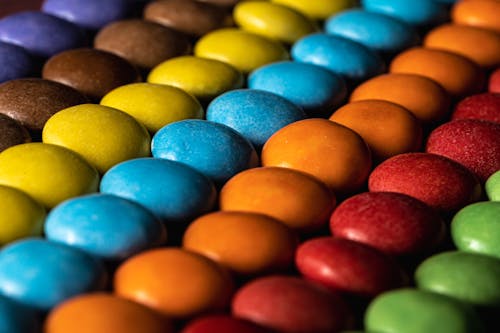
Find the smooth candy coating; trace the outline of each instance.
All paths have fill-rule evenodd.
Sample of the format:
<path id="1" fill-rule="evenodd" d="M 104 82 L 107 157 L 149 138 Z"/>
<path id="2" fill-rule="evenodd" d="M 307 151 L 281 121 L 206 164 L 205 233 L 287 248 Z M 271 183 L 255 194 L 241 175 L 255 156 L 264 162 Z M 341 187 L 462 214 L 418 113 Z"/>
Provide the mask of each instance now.
<path id="1" fill-rule="evenodd" d="M 80 249 L 98 257 L 110 260 L 121 260 L 146 249 L 164 242 L 166 238 L 166 232 L 163 225 L 152 213 L 142 206 L 134 202 L 110 194 L 94 194 L 92 195 L 82 196 L 68 200 L 53 208 L 47 217 L 44 227 L 44 233 L 47 239 L 55 242 L 59 242 Z"/>
<path id="2" fill-rule="evenodd" d="M 489 202 L 481 202 L 469 205 L 460 210 L 453 218 L 451 226 L 451 233 L 455 245 L 459 250 L 476 253 L 494 256 L 500 259 L 500 234 L 499 230 L 500 202 L 491 201 Z"/>
<path id="3" fill-rule="evenodd" d="M 154 157 L 177 161 L 186 164 L 207 176 L 217 185 L 222 185 L 230 178 L 241 171 L 258 166 L 258 157 L 251 143 L 235 130 L 225 125 L 205 120 L 183 120 L 165 126 L 156 133 L 152 140 L 151 149 Z"/>
<path id="4" fill-rule="evenodd" d="M 483 93 L 470 96 L 462 100 L 456 105 L 452 116 L 452 120 L 463 119 L 473 119 L 491 121 L 500 124 L 500 93 Z"/>
<path id="5" fill-rule="evenodd" d="M 302 37 L 317 31 L 318 29 L 313 21 L 299 12 L 286 6 L 270 2 L 252 1 L 241 2 L 234 7 L 233 14 L 236 24 L 244 30 L 286 43 L 292 44 L 297 40 Z"/>
<path id="6" fill-rule="evenodd" d="M 43 142 L 63 146 L 80 154 L 102 174 L 114 165 L 133 158 L 146 157 L 150 155 L 149 147 L 151 139 L 146 129 L 131 116 L 119 110 L 113 108 L 95 104 L 81 104 L 60 111 L 52 116 L 46 123 L 43 129 L 42 136 Z"/>
<path id="7" fill-rule="evenodd" d="M 222 309 L 228 305 L 232 292 L 233 285 L 230 275 L 221 267 L 211 260 L 199 254 L 177 248 L 163 248 L 143 252 L 129 259 L 119 266 L 114 277 L 114 290 L 117 295 L 145 305 L 167 316 L 177 318 L 185 318 L 209 311 Z"/>
<path id="8" fill-rule="evenodd" d="M 500 3 L 496 0 L 477 0 L 473 1 L 458 1 L 453 7 L 451 13 L 452 21 L 457 24 L 473 26 L 488 29 L 493 31 L 500 32 L 500 22 L 498 19 L 498 14 L 500 11 Z"/>
<path id="9" fill-rule="evenodd" d="M 330 34 L 338 35 L 358 42 L 376 51 L 390 53 L 394 53 L 417 44 L 418 40 L 418 36 L 411 26 L 399 20 L 386 15 L 367 11 L 360 9 L 350 9 L 334 15 L 328 18 L 325 23 L 325 31 Z"/>
<path id="10" fill-rule="evenodd" d="M 451 252 L 444 252 L 430 257 L 420 264 L 415 272 L 415 280 L 418 288 L 440 294 L 449 296 L 473 305 L 480 306 L 498 306 L 500 303 L 500 259 L 485 255 L 469 253 L 461 251 L 453 251 Z"/>
<path id="11" fill-rule="evenodd" d="M 33 65 L 33 61 L 27 52 L 22 48 L 13 44 L 8 43 L 0 42 L 0 83 L 11 80 L 27 76 L 31 73 Z"/>
<path id="12" fill-rule="evenodd" d="M 325 119 L 306 119 L 286 126 L 274 134 L 264 145 L 261 158 L 263 166 L 276 166 L 290 168 L 309 173 L 325 183 L 331 189 L 336 193 L 345 194 L 359 189 L 366 181 L 372 165 L 370 150 L 361 137 L 349 128 Z"/>
<path id="13" fill-rule="evenodd" d="M 19 144 L 26 143 L 31 141 L 31 137 L 28 131 L 17 121 L 10 117 L 0 113 L 0 152 L 12 146 Z"/>
<path id="14" fill-rule="evenodd" d="M 96 259 L 77 249 L 64 245 L 40 239 L 32 238 L 13 243 L 3 248 L 0 252 L 0 293 L 20 303 L 32 308 L 44 311 L 49 310 L 61 302 L 76 295 L 100 288 L 104 280 L 104 269 Z"/>
<path id="15" fill-rule="evenodd" d="M 424 76 L 414 74 L 392 73 L 378 76 L 362 83 L 355 88 L 350 97 L 351 102 L 362 100 L 378 99 L 385 100 L 398 104 L 404 107 L 414 114 L 419 120 L 425 123 L 435 122 L 441 120 L 448 113 L 450 105 L 450 99 L 448 94 L 440 84 Z"/>
<path id="16" fill-rule="evenodd" d="M 113 194 L 136 202 L 151 210 L 155 215 L 166 222 L 185 222 L 211 210 L 215 203 L 216 191 L 210 180 L 200 173 L 188 166 L 178 162 L 153 158 L 141 158 L 123 162 L 113 167 L 103 176 L 99 189 L 103 193 Z"/>
<path id="17" fill-rule="evenodd" d="M 146 81 L 152 83 L 170 85 L 182 89 L 203 101 L 210 100 L 219 95 L 229 90 L 240 88 L 243 86 L 243 75 L 234 67 L 221 61 L 190 56 L 181 56 L 163 62 L 151 70 Z"/>
<path id="18" fill-rule="evenodd" d="M 252 89 L 256 89 L 268 91 L 279 95 L 291 101 L 304 109 L 309 116 L 317 116 L 326 113 L 330 114 L 331 110 L 339 106 L 347 95 L 346 86 L 344 81 L 341 77 L 330 71 L 315 65 L 308 64 L 289 61 L 284 61 L 271 64 L 261 67 L 251 73 L 248 79 L 248 87 Z"/>
<path id="19" fill-rule="evenodd" d="M 11 147 L 0 153 L 0 184 L 18 188 L 28 194 L 47 208 L 52 208 L 64 200 L 77 196 L 97 191 L 99 176 L 96 170 L 78 154 L 66 148 L 50 144 L 40 143 L 27 143 Z"/>
<path id="20" fill-rule="evenodd" d="M 102 105 L 118 109 L 132 116 L 152 133 L 156 132 L 161 128 L 166 125 L 176 121 L 193 118 L 198 119 L 202 119 L 204 115 L 203 108 L 195 97 L 181 89 L 172 86 L 146 83 L 135 83 L 119 87 L 111 91 L 103 97 L 100 103 Z"/>
<path id="21" fill-rule="evenodd" d="M 494 201 L 500 201 L 500 170 L 499 170 L 489 177 L 485 184 L 485 190 L 489 200 Z"/>
<path id="22" fill-rule="evenodd" d="M 42 77 L 45 79 L 56 81 L 70 86 L 94 100 L 100 100 L 103 96 L 116 87 L 135 82 L 140 81 L 140 77 L 136 68 L 126 60 L 118 56 L 108 52 L 89 48 L 82 48 L 62 52 L 50 58 L 45 64 L 43 68 Z"/>
<path id="23" fill-rule="evenodd" d="M 265 328 L 256 325 L 250 322 L 227 315 L 208 315 L 196 318 L 189 322 L 180 333 L 210 333 L 214 332 L 221 333 L 273 333 Z"/>
<path id="24" fill-rule="evenodd" d="M 112 332 L 131 333 L 173 333 L 174 329 L 168 320 L 143 305 L 105 293 L 91 293 L 78 296 L 64 302 L 50 312 L 45 323 L 45 333 L 61 333 L 70 331 L 74 333 L 108 333 Z"/>
<path id="25" fill-rule="evenodd" d="M 29 11 L 25 12 L 20 12 L 0 19 L 0 41 L 17 45 L 25 49 L 31 54 L 38 57 L 48 58 L 62 51 L 83 46 L 85 43 L 85 36 L 82 30 L 75 25 L 67 21 L 54 16 L 37 11 Z"/>
<path id="26" fill-rule="evenodd" d="M 488 83 L 488 91 L 491 92 L 496 93 L 500 93 L 500 67 L 497 68 L 497 69 L 492 72 L 489 78 Z"/>
<path id="27" fill-rule="evenodd" d="M 88 102 L 88 99 L 76 90 L 63 84 L 53 81 L 36 78 L 26 78 L 8 81 L 0 85 L 0 112 L 18 121 L 24 126 L 30 130 L 41 131 L 47 120 L 53 115 L 63 109 L 76 105 Z"/>
<path id="28" fill-rule="evenodd" d="M 416 151 L 421 147 L 422 141 L 422 129 L 420 124 L 416 117 L 409 111 L 398 104 L 382 100 L 363 100 L 349 103 L 336 110 L 328 119 L 349 128 L 358 133 L 369 146 L 375 160 L 380 161 L 395 155 L 408 152 Z"/>
<path id="29" fill-rule="evenodd" d="M 266 215 L 246 212 L 224 212 L 220 211 L 199 217 L 190 224 L 183 236 L 183 247 L 188 250 L 199 253 L 239 274 L 250 275 L 280 271 L 290 268 L 293 261 L 295 250 L 298 240 L 295 234 L 286 226 L 279 221 Z"/>
<path id="30" fill-rule="evenodd" d="M 317 0 L 313 1 L 295 0 L 272 0 L 272 2 L 284 5 L 294 9 L 305 14 L 313 19 L 318 20 L 323 20 L 333 14 L 344 10 L 351 7 L 355 4 L 355 1 L 349 0 Z"/>
<path id="31" fill-rule="evenodd" d="M 452 298 L 437 294 L 415 289 L 401 289 L 382 294 L 373 300 L 370 304 L 365 314 L 365 328 L 371 332 L 396 332 L 419 333 L 433 331 L 444 333 L 479 333 L 483 332 L 482 326 L 479 318 L 472 308 Z"/>
<path id="32" fill-rule="evenodd" d="M 399 19 L 411 25 L 421 26 L 424 25 L 434 24 L 445 19 L 446 15 L 445 7 L 440 4 L 435 0 L 421 0 L 414 2 L 409 2 L 406 0 L 393 0 L 389 1 L 385 0 L 362 0 L 361 2 L 364 9 L 368 11 L 380 13 Z"/>
<path id="33" fill-rule="evenodd" d="M 206 119 L 208 120 L 226 125 L 236 130 L 250 141 L 256 149 L 261 149 L 265 142 L 278 130 L 287 125 L 296 121 L 306 118 L 306 115 L 302 109 L 288 100 L 276 94 L 260 90 L 252 89 L 243 89 L 227 92 L 219 96 L 212 101 L 207 108 Z"/>
<path id="34" fill-rule="evenodd" d="M 383 61 L 377 54 L 362 44 L 343 37 L 322 33 L 315 33 L 304 37 L 299 40 L 292 46 L 291 55 L 294 61 L 313 64 L 323 67 L 343 76 L 347 79 L 355 82 L 367 79 L 383 72 L 385 68 Z"/>
<path id="35" fill-rule="evenodd" d="M 213 31 L 200 38 L 195 45 L 194 50 L 194 54 L 199 57 L 218 60 L 230 64 L 242 72 L 247 73 L 267 64 L 288 59 L 289 55 L 286 49 L 280 43 L 254 33 L 249 32 L 233 28 L 226 28 Z"/>
<path id="36" fill-rule="evenodd" d="M 0 295 L 0 332 L 19 333 L 29 333 L 38 332 L 40 326 L 39 319 L 36 312 L 13 301 Z"/>

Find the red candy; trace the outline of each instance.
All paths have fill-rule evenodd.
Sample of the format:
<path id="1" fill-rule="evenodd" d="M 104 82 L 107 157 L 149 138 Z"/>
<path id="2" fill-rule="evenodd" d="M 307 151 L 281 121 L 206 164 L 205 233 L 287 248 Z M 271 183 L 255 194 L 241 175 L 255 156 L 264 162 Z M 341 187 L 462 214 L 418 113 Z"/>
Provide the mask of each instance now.
<path id="1" fill-rule="evenodd" d="M 461 119 L 472 119 L 485 120 L 498 123 L 500 124 L 500 93 L 483 93 L 481 94 L 473 95 L 466 98 L 459 102 L 456 106 L 452 116 L 452 120 Z"/>
<path id="2" fill-rule="evenodd" d="M 489 92 L 500 93 L 500 67 L 499 67 L 490 75 L 489 80 L 488 88 Z"/>
<path id="3" fill-rule="evenodd" d="M 271 333 L 271 331 L 267 329 L 246 321 L 226 315 L 210 315 L 195 319 L 188 323 L 180 333 Z"/>

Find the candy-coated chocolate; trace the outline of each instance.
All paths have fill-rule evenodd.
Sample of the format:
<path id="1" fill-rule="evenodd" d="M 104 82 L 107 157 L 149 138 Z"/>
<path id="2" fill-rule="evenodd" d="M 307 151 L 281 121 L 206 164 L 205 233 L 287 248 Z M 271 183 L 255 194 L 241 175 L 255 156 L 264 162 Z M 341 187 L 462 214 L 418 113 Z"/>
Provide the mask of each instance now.
<path id="1" fill-rule="evenodd" d="M 343 300 L 336 294 L 308 281 L 296 277 L 275 275 L 277 276 L 267 276 L 255 279 L 242 286 L 235 295 L 232 301 L 232 313 L 237 317 L 251 321 L 279 332 L 326 333 L 338 332 L 350 324 L 351 317 L 350 312 Z"/>
<path id="2" fill-rule="evenodd" d="M 47 208 L 52 208 L 64 200 L 77 196 L 97 191 L 99 179 L 97 171 L 85 160 L 78 154 L 66 148 L 56 145 L 41 143 L 26 143 L 11 147 L 0 153 L 0 184 L 17 188 L 25 192 Z"/>
<path id="3" fill-rule="evenodd" d="M 261 149 L 264 144 L 276 131 L 289 124 L 307 117 L 301 108 L 288 100 L 276 94 L 265 91 L 254 89 L 242 89 L 240 90 L 234 90 L 223 94 L 212 101 L 207 108 L 206 119 L 208 120 L 226 125 L 236 130 L 250 141 L 256 149 Z"/>
<path id="4" fill-rule="evenodd" d="M 434 331 L 444 333 L 481 333 L 483 330 L 479 317 L 472 308 L 453 298 L 425 291 L 414 289 L 401 289 L 382 294 L 373 300 L 370 304 L 365 315 L 365 328 L 371 332 L 395 332 L 418 333 Z"/>
<path id="5" fill-rule="evenodd" d="M 143 125 L 152 133 L 154 133 L 167 124 L 180 120 L 193 118 L 198 119 L 203 118 L 204 114 L 203 108 L 195 97 L 181 89 L 172 86 L 146 83 L 134 83 L 119 87 L 111 91 L 103 97 L 100 103 L 102 105 L 115 108 L 127 113 L 132 116 Z"/>
<path id="6" fill-rule="evenodd" d="M 239 70 L 244 73 L 248 73 L 264 65 L 271 63 L 288 59 L 289 55 L 286 49 L 278 42 L 259 35 L 254 33 L 232 28 L 226 28 L 213 31 L 200 38 L 195 45 L 194 50 L 194 54 L 200 57 L 218 60 L 230 64 Z"/>
<path id="7" fill-rule="evenodd" d="M 334 192 L 343 194 L 358 190 L 365 182 L 371 169 L 372 162 L 370 150 L 362 138 L 355 132 L 344 126 L 325 119 L 306 119 L 286 126 L 274 134 L 264 145 L 261 158 L 263 166 L 276 166 L 290 168 L 309 173 L 325 183 Z"/>
<path id="8" fill-rule="evenodd" d="M 423 45 L 426 47 L 446 50 L 460 54 L 472 60 L 484 68 L 493 68 L 500 65 L 500 38 L 499 34 L 493 31 L 481 28 L 452 24 L 446 24 L 437 27 L 430 31 L 425 37 Z"/>
<path id="9" fill-rule="evenodd" d="M 100 263 L 93 257 L 77 249 L 64 245 L 40 239 L 30 238 L 9 244 L 0 251 L 0 293 L 31 308 L 45 311 L 49 310 L 63 301 L 76 295 L 94 290 L 102 287 L 104 276 L 104 270 Z"/>
<path id="10" fill-rule="evenodd" d="M 418 288 L 455 298 L 462 301 L 473 305 L 484 306 L 498 306 L 500 303 L 500 259 L 486 255 L 470 253 L 461 251 L 451 251 L 437 254 L 428 258 L 420 264 L 415 272 L 415 281 Z"/>
<path id="11" fill-rule="evenodd" d="M 386 100 L 401 105 L 406 108 L 424 123 L 435 122 L 442 119 L 448 113 L 450 105 L 450 99 L 448 94 L 440 84 L 424 76 L 414 74 L 392 73 L 378 76 L 362 83 L 355 88 L 350 97 L 351 102 L 362 100 L 375 99 Z"/>
<path id="12" fill-rule="evenodd" d="M 500 201 L 500 170 L 499 170 L 489 177 L 485 184 L 485 190 L 489 200 L 494 201 Z"/>
<path id="13" fill-rule="evenodd" d="M 399 19 L 409 24 L 418 26 L 434 24 L 444 20 L 446 17 L 446 12 L 445 7 L 435 0 L 426 0 L 412 1 L 410 2 L 406 0 L 362 0 L 361 2 L 364 9 L 368 11 L 380 13 Z"/>
<path id="14" fill-rule="evenodd" d="M 407 283 L 408 278 L 392 258 L 373 248 L 357 242 L 340 238 L 324 237 L 310 239 L 300 245 L 296 253 L 296 265 L 301 274 L 309 280 L 314 281 L 330 289 L 347 293 L 351 293 L 367 297 L 372 297 L 388 290 L 398 288 Z"/>
<path id="15" fill-rule="evenodd" d="M 81 48 L 62 52 L 50 58 L 44 65 L 42 75 L 44 79 L 53 80 L 68 85 L 72 87 L 94 100 L 99 100 L 106 94 L 113 89 L 119 86 L 135 82 L 140 81 L 140 77 L 136 68 L 126 60 L 114 54 L 105 51 L 87 48 Z"/>
<path id="16" fill-rule="evenodd" d="M 24 126 L 30 130 L 41 131 L 47 120 L 54 114 L 63 109 L 76 105 L 88 102 L 88 99 L 76 90 L 63 84 L 49 80 L 34 78 L 26 78 L 8 81 L 0 85 L 0 112 L 9 116 L 18 121 Z"/>
<path id="17" fill-rule="evenodd" d="M 154 83 L 174 86 L 184 90 L 199 98 L 203 101 L 210 100 L 219 95 L 229 90 L 240 88 L 243 86 L 243 75 L 234 67 L 221 61 L 190 56 L 183 56 L 171 59 L 161 63 L 150 71 L 147 80 L 150 83 Z"/>
<path id="18" fill-rule="evenodd" d="M 215 332 L 220 333 L 272 333 L 271 331 L 263 327 L 254 324 L 250 322 L 227 315 L 206 315 L 192 320 L 184 327 L 181 333 L 211 333 Z"/>
<path id="19" fill-rule="evenodd" d="M 295 0 L 272 0 L 272 2 L 284 5 L 294 9 L 305 14 L 313 19 L 319 20 L 323 20 L 333 14 L 354 6 L 355 1 L 351 0 L 317 0 L 313 1 Z"/>
<path id="20" fill-rule="evenodd" d="M 0 42 L 0 83 L 11 80 L 23 77 L 30 75 L 33 69 L 33 62 L 30 56 L 23 48 L 13 44 L 8 43 Z"/>
<path id="21" fill-rule="evenodd" d="M 215 202 L 216 192 L 211 180 L 187 165 L 177 162 L 163 159 L 149 158 L 141 158 L 123 162 L 113 167 L 104 174 L 100 186 L 100 191 L 104 193 L 113 194 L 136 202 L 151 210 L 155 215 L 166 222 L 173 223 L 190 221 L 198 216 L 211 210 Z"/>
<path id="22" fill-rule="evenodd" d="M 500 93 L 500 67 L 497 68 L 497 69 L 492 72 L 489 78 L 488 83 L 488 91 L 491 92 L 496 93 Z"/>
<path id="23" fill-rule="evenodd" d="M 318 179 L 308 174 L 288 168 L 270 167 L 263 167 L 249 169 L 238 174 L 229 180 L 221 190 L 219 200 L 220 209 L 226 211 L 244 211 L 264 214 L 276 218 L 293 229 L 301 231 L 311 231 L 319 229 L 325 225 L 335 205 L 336 201 L 334 194 Z"/>
<path id="24" fill-rule="evenodd" d="M 395 155 L 419 150 L 422 142 L 422 129 L 419 121 L 411 112 L 398 104 L 382 100 L 364 100 L 349 103 L 336 110 L 328 119 L 349 128 L 358 133 L 369 146 L 375 160 L 380 161 Z"/>
<path id="25" fill-rule="evenodd" d="M 0 152 L 12 146 L 19 144 L 26 143 L 31 141 L 31 137 L 29 133 L 24 126 L 14 119 L 4 114 L 0 113 Z"/>
<path id="26" fill-rule="evenodd" d="M 0 296 L 0 332 L 19 333 L 29 333 L 38 332 L 40 326 L 39 319 L 35 311 L 19 304 L 8 298 Z"/>
<path id="27" fill-rule="evenodd" d="M 499 226 L 500 222 L 499 218 L 500 214 L 500 202 L 492 201 L 487 202 L 480 202 L 466 206 L 459 211 L 453 218 L 451 226 L 451 233 L 455 246 L 460 250 L 494 256 L 500 259 L 500 230 Z"/>
<path id="28" fill-rule="evenodd" d="M 148 248 L 164 242 L 166 237 L 166 233 L 163 225 L 152 213 L 142 206 L 134 202 L 110 194 L 92 194 L 71 199 L 64 202 L 52 209 L 44 224 L 44 233 L 47 239 L 55 242 L 59 242 L 82 250 L 94 255 L 110 260 L 121 260 Z"/>
<path id="29" fill-rule="evenodd" d="M 80 154 L 102 174 L 113 166 L 123 161 L 140 157 L 146 157 L 150 155 L 150 136 L 146 129 L 131 116 L 124 112 L 113 108 L 96 104 L 81 104 L 60 111 L 52 116 L 45 124 L 42 134 L 43 142 L 63 146 Z"/>
<path id="30" fill-rule="evenodd" d="M 325 31 L 330 34 L 339 35 L 358 42 L 376 51 L 388 53 L 395 53 L 418 43 L 418 36 L 412 27 L 404 22 L 386 15 L 360 9 L 351 9 L 336 14 L 328 18 L 325 23 Z"/>
<path id="31" fill-rule="evenodd" d="M 382 73 L 385 68 L 383 61 L 375 52 L 361 44 L 352 40 L 339 36 L 322 33 L 315 33 L 304 37 L 299 40 L 292 46 L 291 53 L 293 60 L 300 62 L 309 63 L 323 67 L 343 76 L 347 79 L 356 82 L 369 78 Z"/>
<path id="32" fill-rule="evenodd" d="M 342 202 L 334 211 L 330 220 L 330 230 L 334 236 L 348 239 L 371 246 L 383 252 L 393 255 L 409 255 L 429 252 L 437 247 L 445 236 L 445 226 L 443 221 L 435 211 L 421 201 L 401 193 L 385 192 L 366 192 L 351 197 Z"/>
<path id="33" fill-rule="evenodd" d="M 38 11 L 27 11 L 13 14 L 4 18 L 0 19 L 0 41 L 17 45 L 25 49 L 32 55 L 43 58 L 48 58 L 62 51 L 83 46 L 85 43 L 85 36 L 82 30 L 75 25 L 67 21 L 51 15 Z"/>
<path id="34" fill-rule="evenodd" d="M 482 93 L 480 94 L 472 95 L 460 101 L 455 107 L 452 117 L 453 120 L 462 119 L 473 119 L 491 121 L 500 124 L 500 93 Z"/>
<path id="35" fill-rule="evenodd" d="M 273 39 L 286 43 L 292 44 L 297 40 L 302 37 L 317 31 L 318 29 L 313 21 L 303 14 L 289 7 L 277 3 L 257 1 L 244 1 L 236 5 L 233 11 L 234 20 L 238 26 L 245 30 Z"/>
<path id="36" fill-rule="evenodd" d="M 129 259 L 119 266 L 114 277 L 114 290 L 117 295 L 145 305 L 167 316 L 177 318 L 185 318 L 209 311 L 223 309 L 228 305 L 232 292 L 233 284 L 229 274 L 220 266 L 211 260 L 199 254 L 181 249 L 172 247 L 146 251 L 139 254 Z"/>
<path id="37" fill-rule="evenodd" d="M 180 121 L 166 125 L 154 135 L 151 146 L 152 153 L 154 157 L 176 161 L 186 164 L 207 176 L 218 186 L 222 185 L 230 178 L 239 172 L 258 165 L 258 156 L 251 143 L 235 130 L 228 126 L 210 121 L 194 119 Z"/>
<path id="38" fill-rule="evenodd" d="M 88 293 L 90 294 L 80 295 L 70 299 L 62 303 L 50 312 L 46 320 L 44 333 L 64 333 L 70 331 L 74 333 L 119 333 L 173 333 L 174 329 L 170 321 L 145 306 L 110 294 L 102 293 Z"/>
<path id="39" fill-rule="evenodd" d="M 240 0 L 198 0 L 198 1 L 212 4 L 223 7 L 231 7 L 237 4 Z"/>
<path id="40" fill-rule="evenodd" d="M 248 79 L 248 87 L 254 89 L 265 90 L 279 95 L 288 99 L 292 102 L 303 108 L 309 116 L 317 116 L 325 114 L 330 114 L 332 110 L 340 105 L 346 97 L 346 86 L 344 80 L 338 75 L 324 68 L 311 64 L 287 61 L 270 64 L 259 68 L 251 73 Z"/>
<path id="41" fill-rule="evenodd" d="M 500 3 L 496 0 L 477 0 L 473 1 L 458 1 L 453 7 L 451 12 L 452 20 L 455 24 L 467 25 L 489 29 L 493 31 L 500 32 L 500 21 L 498 18 L 498 13 L 500 13 Z"/>
<path id="42" fill-rule="evenodd" d="M 290 268 L 293 262 L 294 254 L 298 239 L 292 230 L 278 220 L 266 215 L 246 212 L 225 212 L 219 211 L 199 217 L 190 224 L 183 236 L 183 247 L 188 250 L 199 253 L 208 257 L 220 264 L 239 274 L 250 275 L 274 272 Z"/>

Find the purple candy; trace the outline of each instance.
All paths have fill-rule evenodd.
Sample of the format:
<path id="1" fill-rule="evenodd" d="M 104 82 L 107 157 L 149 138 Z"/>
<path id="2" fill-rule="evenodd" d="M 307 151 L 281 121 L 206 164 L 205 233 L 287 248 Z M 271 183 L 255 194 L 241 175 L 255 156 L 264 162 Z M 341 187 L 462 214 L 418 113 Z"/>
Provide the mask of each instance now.
<path id="1" fill-rule="evenodd" d="M 0 42 L 0 83 L 10 80 L 24 77 L 30 75 L 33 65 L 32 60 L 27 52 L 22 48 L 18 46 L 11 44 Z"/>

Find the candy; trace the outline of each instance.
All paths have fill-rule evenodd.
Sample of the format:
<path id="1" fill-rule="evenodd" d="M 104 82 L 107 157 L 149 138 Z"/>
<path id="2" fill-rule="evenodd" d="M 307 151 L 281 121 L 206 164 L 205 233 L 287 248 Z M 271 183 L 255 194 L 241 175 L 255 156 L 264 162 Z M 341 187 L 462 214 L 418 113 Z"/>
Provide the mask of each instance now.
<path id="1" fill-rule="evenodd" d="M 102 174 L 114 165 L 133 158 L 150 156 L 150 137 L 146 129 L 131 116 L 114 108 L 93 104 L 81 104 L 60 111 L 51 117 L 44 126 L 42 134 L 43 142 L 63 146 L 80 154 Z"/>
<path id="2" fill-rule="evenodd" d="M 114 278 L 114 290 L 117 295 L 145 305 L 170 317 L 180 318 L 192 316 L 204 312 L 224 308 L 229 302 L 232 291 L 232 283 L 228 273 L 214 262 L 199 254 L 177 248 L 165 248 L 146 251 L 129 259 L 119 266 Z"/>
<path id="3" fill-rule="evenodd" d="M 104 273 L 103 268 L 97 260 L 83 252 L 68 246 L 40 239 L 33 238 L 20 241 L 8 245 L 0 251 L 0 293 L 31 308 L 45 311 L 49 310 L 64 300 L 79 294 L 100 288 L 103 283 Z"/>
<path id="4" fill-rule="evenodd" d="M 452 21 L 457 24 L 474 26 L 489 29 L 500 33 L 500 23 L 498 19 L 498 14 L 500 11 L 500 4 L 495 0 L 476 0 L 474 1 L 458 1 L 453 7 L 451 13 Z"/>
<path id="5" fill-rule="evenodd" d="M 28 194 L 47 208 L 51 208 L 66 199 L 96 191 L 98 187 L 99 176 L 96 170 L 78 154 L 66 148 L 50 144 L 40 143 L 27 143 L 11 147 L 0 153 L 0 184 L 18 188 Z"/>
<path id="6" fill-rule="evenodd" d="M 499 93 L 500 93 L 500 67 L 498 67 L 490 76 L 488 82 L 488 89 L 490 92 Z"/>
<path id="7" fill-rule="evenodd" d="M 243 320 L 226 315 L 207 315 L 193 320 L 186 325 L 180 333 L 208 333 L 212 332 L 225 333 L 232 333 L 236 332 L 241 333 L 272 333 L 272 332 L 264 328 Z"/>
<path id="8" fill-rule="evenodd" d="M 485 184 L 485 187 L 486 193 L 489 199 L 493 201 L 500 201 L 500 170 L 499 170 L 489 177 Z"/>
<path id="9" fill-rule="evenodd" d="M 278 130 L 287 125 L 296 121 L 304 119 L 306 116 L 303 110 L 295 104 L 276 94 L 260 90 L 252 89 L 242 89 L 228 92 L 219 96 L 210 103 L 207 109 L 206 119 L 212 121 L 226 125 L 236 130 L 250 141 L 256 149 L 261 149 L 265 142 Z"/>
<path id="10" fill-rule="evenodd" d="M 28 76 L 31 73 L 33 65 L 34 65 L 32 60 L 28 53 L 22 48 L 15 45 L 2 42 L 0 42 L 0 83 L 10 80 Z"/>
<path id="11" fill-rule="evenodd" d="M 361 2 L 364 9 L 368 11 L 384 14 L 401 20 L 412 25 L 425 25 L 434 24 L 445 19 L 446 15 L 445 7 L 441 5 L 435 0 L 422 0 L 415 2 L 409 2 L 405 0 L 394 0 L 390 1 L 378 0 L 362 0 Z"/>
<path id="12" fill-rule="evenodd" d="M 31 141 L 31 137 L 27 130 L 20 123 L 13 119 L 5 115 L 0 113 L 0 152 L 12 146 L 20 144 L 29 142 Z"/>
<path id="13" fill-rule="evenodd" d="M 161 128 L 166 125 L 176 121 L 193 118 L 198 119 L 203 118 L 204 114 L 203 108 L 195 97 L 181 89 L 172 86 L 146 83 L 135 83 L 124 85 L 112 90 L 103 97 L 100 103 L 102 105 L 115 108 L 129 114 L 146 127 L 151 133 L 155 133 Z"/>
<path id="14" fill-rule="evenodd" d="M 195 45 L 194 50 L 194 54 L 200 57 L 213 59 L 228 63 L 244 73 L 248 73 L 264 65 L 274 62 L 285 60 L 289 58 L 288 51 L 278 42 L 261 36 L 257 34 L 233 28 L 226 28 L 213 31 L 200 38 Z"/>
<path id="15" fill-rule="evenodd" d="M 154 157 L 177 161 L 188 165 L 207 176 L 218 186 L 222 185 L 230 178 L 241 171 L 258 165 L 258 157 L 251 143 L 233 129 L 225 125 L 213 122 L 201 120 L 183 120 L 165 126 L 156 133 L 152 140 L 151 149 Z"/>
<path id="16" fill-rule="evenodd" d="M 33 311 L 5 297 L 0 296 L 0 330 L 12 333 L 30 333 L 38 331 L 40 326 L 39 320 L 35 311 Z"/>
<path id="17" fill-rule="evenodd" d="M 327 18 L 328 16 L 346 9 L 354 5 L 354 1 L 350 0 L 317 0 L 313 1 L 295 0 L 272 0 L 272 2 L 284 5 L 297 10 L 314 19 L 323 20 Z"/>
<path id="18" fill-rule="evenodd" d="M 455 107 L 452 117 L 453 120 L 460 119 L 471 119 L 486 120 L 500 124 L 500 94 L 496 93 L 483 93 L 470 96 L 460 101 Z"/>

